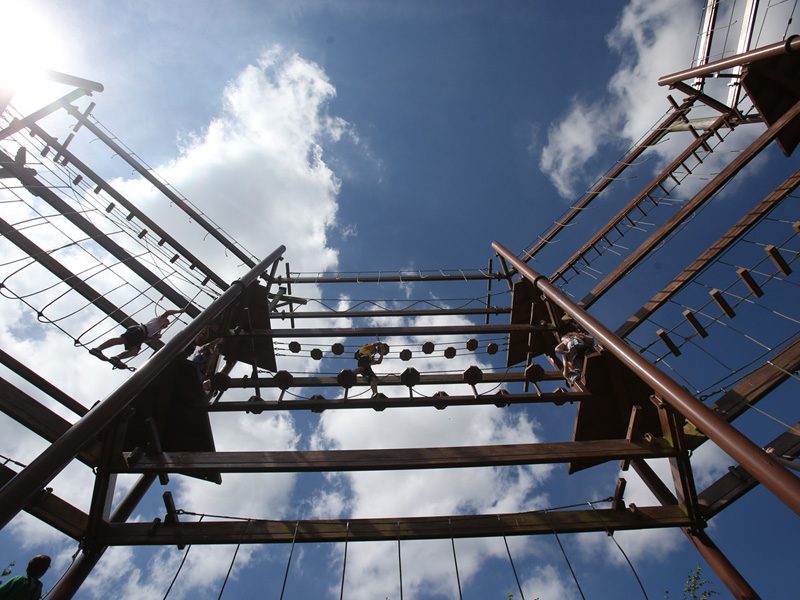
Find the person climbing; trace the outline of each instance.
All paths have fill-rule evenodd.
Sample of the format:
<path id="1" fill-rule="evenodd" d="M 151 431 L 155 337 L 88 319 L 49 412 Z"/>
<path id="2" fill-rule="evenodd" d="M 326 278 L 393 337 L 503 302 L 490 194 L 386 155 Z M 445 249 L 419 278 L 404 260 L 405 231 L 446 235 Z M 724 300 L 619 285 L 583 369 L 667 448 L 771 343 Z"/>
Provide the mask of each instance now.
<path id="1" fill-rule="evenodd" d="M 129 327 L 121 336 L 107 340 L 97 347 L 90 350 L 90 354 L 112 363 L 116 368 L 127 368 L 121 359 L 134 357 L 140 352 L 142 343 L 160 338 L 161 331 L 167 327 L 170 322 L 169 318 L 184 311 L 184 309 L 175 309 L 166 311 L 146 323 Z M 103 354 L 103 350 L 117 345 L 124 345 L 124 351 L 116 356 L 108 358 Z"/>
<path id="2" fill-rule="evenodd" d="M 555 353 L 563 356 L 563 376 L 569 385 L 573 385 L 581 376 L 585 357 L 590 351 L 594 349 L 595 343 L 594 339 L 588 335 L 575 330 L 567 332 L 563 335 L 559 343 L 554 350 Z"/>
<path id="3" fill-rule="evenodd" d="M 42 584 L 40 579 L 46 572 L 49 568 L 51 563 L 51 558 L 46 555 L 36 555 L 29 562 L 26 569 L 26 575 L 11 578 L 0 586 L 0 600 L 39 600 L 42 596 Z"/>
<path id="4" fill-rule="evenodd" d="M 364 344 L 354 355 L 359 364 L 354 372 L 363 376 L 368 381 L 372 391 L 372 398 L 376 397 L 378 393 L 377 389 L 377 385 L 379 381 L 371 366 L 382 362 L 384 356 L 388 351 L 388 346 L 380 342 Z"/>

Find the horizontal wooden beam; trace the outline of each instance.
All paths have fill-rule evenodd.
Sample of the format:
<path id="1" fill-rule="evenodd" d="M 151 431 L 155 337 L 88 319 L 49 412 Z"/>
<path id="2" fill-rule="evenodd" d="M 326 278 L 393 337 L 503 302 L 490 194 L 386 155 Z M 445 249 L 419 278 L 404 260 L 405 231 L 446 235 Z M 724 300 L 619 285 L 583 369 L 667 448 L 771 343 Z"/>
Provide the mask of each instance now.
<path id="1" fill-rule="evenodd" d="M 326 338 L 367 337 L 374 338 L 378 336 L 382 337 L 406 335 L 416 336 L 427 335 L 452 335 L 467 334 L 471 335 L 494 334 L 505 334 L 514 332 L 553 331 L 550 326 L 533 326 L 525 324 L 492 324 L 488 325 L 454 325 L 389 327 L 343 328 L 275 329 L 235 333 L 223 336 L 227 338 L 248 337 L 295 338 Z"/>
<path id="2" fill-rule="evenodd" d="M 511 307 L 491 307 L 485 308 L 398 309 L 396 310 L 386 309 L 362 310 L 324 311 L 311 311 L 273 312 L 269 314 L 272 319 L 331 318 L 367 318 L 384 317 L 431 316 L 472 315 L 491 315 L 510 314 Z"/>
<path id="3" fill-rule="evenodd" d="M 109 524 L 100 534 L 98 542 L 107 546 L 130 545 L 233 544 L 291 543 L 296 534 L 296 542 L 305 543 L 414 540 L 527 535 L 551 535 L 555 532 L 561 533 L 677 527 L 688 527 L 690 523 L 684 512 L 677 506 L 666 506 L 616 510 L 606 509 L 520 513 L 484 515 L 401 518 L 295 521 L 246 520 L 231 522 L 183 522 L 173 525 L 142 523 Z"/>
<path id="4" fill-rule="evenodd" d="M 275 283 L 281 285 L 286 283 L 297 284 L 342 283 L 400 283 L 423 282 L 465 281 L 500 279 L 504 278 L 503 274 L 479 271 L 475 272 L 469 272 L 445 273 L 441 272 L 424 274 L 417 271 L 410 273 L 395 272 L 387 273 L 378 273 L 374 272 L 362 273 L 300 275 L 280 276 L 273 278 Z"/>
<path id="5" fill-rule="evenodd" d="M 256 378 L 232 378 L 228 384 L 229 388 L 251 388 L 255 387 L 268 388 L 278 388 L 278 384 L 273 377 L 260 377 Z M 421 374 L 419 385 L 444 385 L 461 384 L 466 386 L 461 373 L 455 374 Z M 292 388 L 335 387 L 341 387 L 335 377 L 294 377 Z M 525 381 L 525 376 L 523 372 L 500 372 L 488 373 L 484 372 L 482 383 L 512 383 Z M 395 386 L 402 385 L 399 375 L 384 375 L 378 374 L 379 386 Z M 539 381 L 554 381 L 563 380 L 563 374 L 559 371 L 545 371 Z M 366 385 L 362 377 L 358 383 Z M 355 369 L 355 359 L 352 365 Z"/>
<path id="6" fill-rule="evenodd" d="M 356 450 L 302 451 L 165 452 L 159 455 L 143 456 L 133 461 L 129 452 L 124 455 L 132 461 L 127 468 L 122 464 L 111 468 L 118 472 L 175 472 L 190 473 L 207 471 L 233 473 L 300 472 L 388 470 L 475 467 L 562 463 L 584 458 L 610 460 L 675 456 L 675 451 L 657 438 L 652 443 L 623 440 L 596 440 L 592 441 L 426 448 L 403 448 Z"/>
<path id="7" fill-rule="evenodd" d="M 551 403 L 560 404 L 585 400 L 591 398 L 591 394 L 583 392 L 571 392 L 567 393 L 533 393 L 472 396 L 474 395 L 433 397 L 392 397 L 380 399 L 370 398 L 326 398 L 277 401 L 273 400 L 261 400 L 217 402 L 208 406 L 208 412 L 248 412 L 259 413 L 265 411 L 308 410 L 315 412 L 339 409 L 373 409 L 380 412 L 386 408 L 415 407 L 434 407 L 443 409 L 449 406 L 467 406 L 490 405 L 504 406 L 514 404 Z"/>

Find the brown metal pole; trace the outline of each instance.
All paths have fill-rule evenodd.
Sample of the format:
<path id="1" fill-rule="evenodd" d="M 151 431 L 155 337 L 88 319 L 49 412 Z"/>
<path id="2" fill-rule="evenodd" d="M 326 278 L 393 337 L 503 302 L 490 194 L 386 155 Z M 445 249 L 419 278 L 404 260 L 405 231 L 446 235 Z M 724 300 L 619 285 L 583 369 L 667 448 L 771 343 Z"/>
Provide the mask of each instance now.
<path id="1" fill-rule="evenodd" d="M 782 41 L 744 53 L 735 55 L 697 67 L 661 77 L 658 81 L 658 85 L 662 86 L 669 85 L 692 78 L 711 74 L 732 67 L 740 66 L 775 56 L 800 50 L 800 36 L 794 35 Z"/>
<path id="2" fill-rule="evenodd" d="M 734 566 L 704 531 L 696 530 L 691 527 L 681 527 L 682 531 L 693 544 L 702 556 L 735 598 L 746 600 L 759 600 L 759 596 Z M 665 484 L 645 461 L 638 459 L 631 461 L 631 465 L 657 499 L 665 506 L 678 504 L 678 500 Z"/>
<path id="3" fill-rule="evenodd" d="M 747 471 L 795 512 L 800 515 L 800 480 L 713 411 L 695 398 L 682 387 L 639 354 L 591 315 L 573 302 L 543 276 L 534 271 L 498 242 L 493 242 L 492 247 L 551 300 L 563 309 L 604 347 L 627 365 L 666 402 L 682 414 L 719 447 L 737 461 Z"/>
<path id="4" fill-rule="evenodd" d="M 236 281 L 219 297 L 173 338 L 149 361 L 103 401 L 95 406 L 23 470 L 0 490 L 0 527 L 4 527 L 27 503 L 30 499 L 59 473 L 75 456 L 81 448 L 101 431 L 169 364 L 188 346 L 206 324 L 213 320 L 228 306 L 275 261 L 284 253 L 285 247 L 281 245 L 242 278 Z"/>
<path id="5" fill-rule="evenodd" d="M 720 578 L 736 600 L 760 600 L 760 596 L 755 591 L 741 575 L 736 568 L 727 558 L 705 532 L 693 532 L 687 528 L 683 528 L 684 533 L 693 544 L 704 559 Z"/>
<path id="6" fill-rule="evenodd" d="M 107 550 L 108 546 L 101 546 L 93 548 L 84 548 L 82 552 L 67 570 L 51 591 L 48 597 L 52 600 L 66 600 L 73 597 L 88 576 Z M 109 522 L 125 523 L 151 486 L 156 477 L 156 474 L 144 474 L 136 482 L 111 516 Z"/>

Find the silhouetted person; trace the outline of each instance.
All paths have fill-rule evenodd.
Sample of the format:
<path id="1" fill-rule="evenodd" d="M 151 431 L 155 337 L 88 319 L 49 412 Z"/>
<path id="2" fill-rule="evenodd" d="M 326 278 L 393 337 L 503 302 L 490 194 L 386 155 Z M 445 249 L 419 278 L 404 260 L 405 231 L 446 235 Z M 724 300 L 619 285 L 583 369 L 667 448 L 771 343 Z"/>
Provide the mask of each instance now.
<path id="1" fill-rule="evenodd" d="M 46 555 L 36 555 L 29 562 L 26 569 L 26 575 L 12 578 L 0 586 L 0 600 L 39 600 L 42 595 L 42 584 L 39 580 L 46 572 L 49 568 L 51 563 L 51 558 Z"/>
<path id="2" fill-rule="evenodd" d="M 573 385 L 581 375 L 585 356 L 593 349 L 595 343 L 593 338 L 585 333 L 574 332 L 569 332 L 562 336 L 559 344 L 555 347 L 554 352 L 563 356 L 563 375 L 569 385 Z"/>
<path id="3" fill-rule="evenodd" d="M 354 353 L 357 360 L 357 368 L 353 370 L 357 375 L 360 374 L 368 381 L 372 391 L 372 398 L 378 394 L 377 385 L 379 381 L 371 366 L 375 364 L 380 364 L 389 348 L 383 343 L 377 342 L 363 345 L 359 350 Z"/>
<path id="4" fill-rule="evenodd" d="M 161 331 L 169 325 L 169 317 L 181 313 L 183 309 L 168 310 L 146 323 L 130 327 L 120 336 L 107 340 L 97 347 L 90 350 L 91 354 L 103 360 L 108 360 L 113 363 L 119 363 L 122 359 L 134 357 L 140 352 L 142 343 L 154 339 L 160 338 Z M 103 354 L 103 350 L 118 345 L 124 345 L 124 351 L 116 356 L 108 358 Z"/>

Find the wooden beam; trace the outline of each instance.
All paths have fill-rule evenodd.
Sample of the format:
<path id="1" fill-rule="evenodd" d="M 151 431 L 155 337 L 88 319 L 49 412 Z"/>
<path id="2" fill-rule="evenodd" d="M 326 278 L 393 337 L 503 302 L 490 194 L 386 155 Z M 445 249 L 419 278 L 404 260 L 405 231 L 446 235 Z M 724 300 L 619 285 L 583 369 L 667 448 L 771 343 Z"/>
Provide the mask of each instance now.
<path id="1" fill-rule="evenodd" d="M 49 492 L 43 490 L 23 508 L 28 513 L 66 535 L 76 540 L 80 540 L 83 536 L 88 524 L 88 515 Z M 4 485 L 14 477 L 17 473 L 5 465 L 0 465 L 0 486 Z"/>
<path id="2" fill-rule="evenodd" d="M 382 273 L 368 272 L 363 274 L 359 273 L 354 275 L 348 274 L 336 274 L 326 275 L 321 273 L 317 275 L 295 275 L 287 277 L 280 276 L 274 279 L 276 283 L 281 284 L 288 282 L 295 284 L 346 283 L 397 283 L 420 282 L 467 281 L 494 279 L 503 279 L 502 274 L 492 274 L 481 271 L 473 272 L 444 273 L 440 272 L 424 275 L 416 271 L 412 273 Z"/>
<path id="3" fill-rule="evenodd" d="M 273 312 L 269 314 L 271 319 L 291 319 L 310 318 L 315 319 L 332 318 L 369 318 L 393 316 L 399 317 L 412 316 L 438 316 L 461 315 L 491 315 L 510 314 L 512 308 L 508 307 L 489 306 L 484 308 L 461 308 L 439 309 L 409 309 L 385 310 L 381 309 L 369 310 L 315 311 L 305 311 Z"/>
<path id="4" fill-rule="evenodd" d="M 332 338 L 355 337 L 383 337 L 405 335 L 447 335 L 468 334 L 472 335 L 491 334 L 504 334 L 513 332 L 546 331 L 553 330 L 548 326 L 532 326 L 525 324 L 505 324 L 473 325 L 457 325 L 390 327 L 334 328 L 318 328 L 302 329 L 294 328 L 244 331 L 223 336 L 229 339 L 251 337 L 290 338 Z"/>
<path id="5" fill-rule="evenodd" d="M 706 518 L 711 518 L 740 498 L 759 484 L 756 480 L 740 466 L 736 465 L 730 468 L 728 472 L 710 485 L 698 495 L 698 501 L 703 514 Z M 800 453 L 800 421 L 792 428 L 770 442 L 766 447 L 772 448 L 775 456 L 796 458 Z"/>
<path id="6" fill-rule="evenodd" d="M 173 472 L 192 473 L 200 471 L 239 473 L 347 471 L 418 469 L 562 463 L 582 458 L 611 460 L 626 458 L 652 458 L 674 456 L 676 451 L 657 439 L 652 442 L 619 440 L 599 440 L 593 441 L 426 448 L 404 448 L 357 450 L 309 451 L 166 452 L 158 456 L 145 456 L 138 458 L 127 467 L 117 465 L 118 472 Z M 131 453 L 127 453 L 125 458 L 131 458 Z"/>
<path id="7" fill-rule="evenodd" d="M 0 410 L 37 435 L 50 442 L 54 442 L 69 429 L 71 425 L 68 421 L 46 407 L 4 379 L 0 377 Z M 100 444 L 95 440 L 86 445 L 78 455 L 79 459 L 90 466 L 97 466 L 100 454 Z"/>
<path id="8" fill-rule="evenodd" d="M 747 410 L 749 406 L 758 402 L 790 377 L 790 374 L 800 369 L 800 336 L 793 340 L 785 349 L 756 369 L 751 372 L 731 389 L 709 406 L 730 423 Z M 700 432 L 692 428 L 687 439 L 688 447 L 693 450 L 700 446 L 707 438 Z"/>
<path id="9" fill-rule="evenodd" d="M 263 400 L 216 402 L 208 406 L 208 412 L 246 412 L 259 413 L 265 411 L 308 410 L 315 412 L 339 409 L 373 409 L 380 412 L 386 408 L 415 407 L 434 407 L 442 409 L 451 406 L 462 406 L 495 405 L 499 407 L 516 404 L 552 403 L 558 404 L 589 400 L 593 396 L 586 392 L 568 392 L 564 393 L 493 394 L 489 395 L 459 395 L 436 397 L 389 397 L 381 399 L 371 398 L 317 398 L 279 401 L 275 400 Z"/>
<path id="10" fill-rule="evenodd" d="M 256 386 L 264 388 L 275 388 L 280 387 L 273 377 L 261 377 L 257 378 L 232 378 L 228 384 L 229 388 L 252 388 Z M 341 387 L 337 381 L 336 377 L 293 377 L 293 388 L 326 387 Z M 441 385 L 464 384 L 463 375 L 459 374 L 422 374 L 419 385 Z M 483 372 L 483 383 L 512 383 L 525 381 L 524 372 L 501 372 L 489 373 Z M 395 386 L 402 385 L 399 375 L 379 375 L 379 386 Z M 542 381 L 558 381 L 563 380 L 563 374 L 559 371 L 546 371 L 543 376 Z"/>
<path id="11" fill-rule="evenodd" d="M 108 546 L 121 545 L 234 544 L 292 543 L 296 527 L 296 542 L 303 543 L 413 540 L 528 535 L 552 535 L 554 531 L 559 533 L 676 527 L 684 527 L 690 524 L 686 516 L 678 506 L 662 507 L 640 507 L 622 510 L 603 509 L 482 515 L 403 518 L 296 521 L 277 521 L 257 520 L 230 522 L 188 522 L 170 526 L 144 523 L 109 524 L 101 535 L 100 542 Z"/>
<path id="12" fill-rule="evenodd" d="M 702 253 L 659 292 L 646 303 L 620 327 L 616 331 L 617 335 L 624 338 L 632 332 L 653 313 L 689 283 L 728 248 L 746 233 L 766 215 L 795 190 L 800 183 L 800 170 L 797 170 L 778 186 L 706 250 Z"/>
<path id="13" fill-rule="evenodd" d="M 759 137 L 743 150 L 729 163 L 702 189 L 689 201 L 631 253 L 584 297 L 579 304 L 582 308 L 587 309 L 636 266 L 654 249 L 694 213 L 698 209 L 709 200 L 741 170 L 774 140 L 786 126 L 789 126 L 800 113 L 800 101 L 798 101 Z"/>

